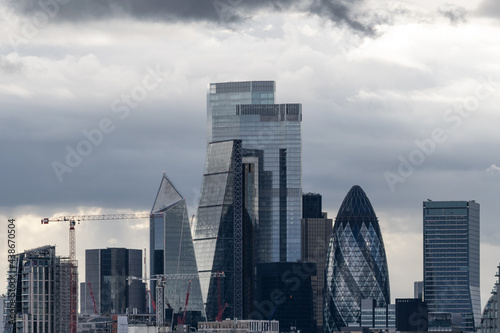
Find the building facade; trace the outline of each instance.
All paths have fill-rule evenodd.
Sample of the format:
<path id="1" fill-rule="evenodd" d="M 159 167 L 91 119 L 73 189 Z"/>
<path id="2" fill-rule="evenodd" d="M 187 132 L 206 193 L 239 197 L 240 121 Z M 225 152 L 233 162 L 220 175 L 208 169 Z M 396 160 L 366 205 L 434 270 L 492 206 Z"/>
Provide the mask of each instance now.
<path id="1" fill-rule="evenodd" d="M 301 233 L 302 237 L 302 253 L 301 251 L 302 262 L 306 262 L 315 263 L 317 268 L 318 274 L 312 277 L 313 303 L 315 321 L 318 332 L 323 332 L 323 293 L 325 285 L 324 275 L 324 271 L 326 267 L 328 246 L 332 231 L 332 219 L 328 219 L 327 213 L 322 212 L 322 195 L 309 193 L 303 195 L 303 200 L 302 229 Z"/>
<path id="2" fill-rule="evenodd" d="M 169 279 L 163 290 L 165 300 L 164 305 L 165 309 L 171 308 L 175 312 L 184 307 L 188 288 L 191 281 L 188 309 L 192 311 L 199 311 L 204 315 L 204 308 L 199 279 L 190 277 L 198 273 L 198 266 L 196 260 L 190 223 L 185 200 L 167 176 L 163 174 L 159 189 L 151 212 L 150 225 L 150 265 L 151 275 L 161 275 L 165 274 L 177 276 L 175 279 Z M 156 297 L 156 280 L 151 280 L 151 291 Z"/>
<path id="3" fill-rule="evenodd" d="M 9 294 L 9 300 L 15 299 L 15 322 L 11 324 L 6 323 L 5 331 L 11 333 L 29 332 L 48 333 L 71 332 L 70 293 L 70 277 L 72 270 L 72 263 L 69 259 L 56 256 L 55 246 L 43 246 L 16 255 L 15 262 L 17 277 L 15 283 L 15 295 Z"/>
<path id="4" fill-rule="evenodd" d="M 254 303 L 254 311 L 251 316 L 251 319 L 269 320 L 277 320 L 283 332 L 287 332 L 298 331 L 306 333 L 316 333 L 316 322 L 314 319 L 313 298 L 312 281 L 317 274 L 315 263 L 289 262 L 278 262 L 276 263 L 264 263 L 256 265 L 256 295 Z"/>
<path id="5" fill-rule="evenodd" d="M 426 303 L 420 298 L 414 298 L 412 299 L 396 299 L 396 330 L 400 332 L 424 332 L 428 330 L 428 311 Z"/>
<path id="6" fill-rule="evenodd" d="M 269 320 L 223 320 L 225 321 L 205 322 L 200 322 L 198 325 L 198 333 L 225 333 L 229 332 L 252 333 L 256 332 L 267 333 L 279 333 L 280 331 L 279 327 L 280 323 L 275 320 L 267 321 Z"/>
<path id="7" fill-rule="evenodd" d="M 374 299 L 378 307 L 384 307 L 390 303 L 390 292 L 388 268 L 384 245 L 377 217 L 369 200 L 362 188 L 356 185 L 351 188 L 341 205 L 335 221 L 329 246 L 325 274 L 324 325 L 324 332 L 329 333 L 339 330 L 343 327 L 355 325 L 359 326 L 361 322 L 361 299 Z"/>
<path id="8" fill-rule="evenodd" d="M 474 331 L 479 327 L 481 315 L 480 303 L 479 238 L 480 220 L 479 215 L 480 205 L 474 201 L 425 201 L 423 205 L 423 222 L 424 272 L 424 297 L 430 312 L 441 312 L 461 315 L 462 329 L 465 331 Z"/>
<path id="9" fill-rule="evenodd" d="M 274 81 L 248 81 L 242 82 L 210 83 L 207 95 L 208 143 L 227 140 L 242 140 L 242 148 L 262 152 L 262 171 L 259 175 L 258 214 L 255 218 L 256 225 L 255 240 L 257 244 L 255 255 L 256 262 L 300 261 L 301 249 L 300 243 L 301 195 L 301 131 L 302 109 L 301 104 L 275 104 L 276 85 Z"/>
<path id="10" fill-rule="evenodd" d="M 142 250 L 137 250 L 122 248 L 109 248 L 105 249 L 92 249 L 86 250 L 85 255 L 86 276 L 85 281 L 80 284 L 81 300 L 80 313 L 95 314 L 94 308 L 99 315 L 123 314 L 136 312 L 141 313 L 145 313 L 145 284 L 139 280 L 134 280 L 128 281 L 129 277 L 142 278 Z"/>
<path id="11" fill-rule="evenodd" d="M 194 248 L 198 262 L 202 296 L 206 306 L 206 312 L 208 320 L 215 320 L 218 316 L 242 318 L 244 313 L 243 304 L 243 238 L 244 222 L 243 173 L 241 140 L 231 140 L 212 143 L 208 145 L 206 161 L 196 222 L 193 229 Z M 224 271 L 224 277 L 216 275 Z M 225 308 L 221 309 L 226 304 Z"/>
<path id="12" fill-rule="evenodd" d="M 423 290 L 423 281 L 415 281 L 414 284 L 414 298 L 419 298 L 417 299 L 423 300 L 424 299 Z"/>
<path id="13" fill-rule="evenodd" d="M 373 329 L 387 330 L 388 329 L 395 329 L 396 325 L 396 304 L 387 304 L 384 306 L 377 306 L 375 299 L 363 299 L 361 302 L 361 327 L 367 327 Z"/>

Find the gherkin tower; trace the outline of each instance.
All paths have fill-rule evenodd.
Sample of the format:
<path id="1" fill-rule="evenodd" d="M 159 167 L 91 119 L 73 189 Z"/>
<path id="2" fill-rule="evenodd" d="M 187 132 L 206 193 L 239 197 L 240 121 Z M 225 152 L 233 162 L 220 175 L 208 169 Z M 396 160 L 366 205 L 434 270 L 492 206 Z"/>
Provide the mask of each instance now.
<path id="1" fill-rule="evenodd" d="M 360 323 L 361 299 L 375 299 L 378 306 L 385 306 L 390 303 L 390 291 L 388 269 L 384 245 L 377 218 L 368 198 L 360 186 L 356 185 L 350 189 L 341 206 L 335 221 L 327 255 L 327 266 L 325 270 L 324 315 L 324 333 L 330 333 L 354 323 Z"/>

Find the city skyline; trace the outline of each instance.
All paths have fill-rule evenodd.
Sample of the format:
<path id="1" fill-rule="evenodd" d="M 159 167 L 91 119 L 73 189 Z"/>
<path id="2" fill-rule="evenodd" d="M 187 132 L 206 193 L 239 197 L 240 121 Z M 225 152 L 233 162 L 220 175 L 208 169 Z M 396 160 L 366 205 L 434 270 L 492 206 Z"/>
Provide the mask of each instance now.
<path id="1" fill-rule="evenodd" d="M 379 4 L 365 0 L 354 6 L 344 3 L 346 16 L 321 8 L 318 0 L 315 7 L 278 1 L 282 11 L 270 8 L 256 0 L 254 8 L 240 1 L 230 1 L 236 14 L 233 20 L 217 12 L 210 1 L 204 6 L 172 11 L 167 19 L 151 18 L 151 8 L 124 7 L 118 14 L 102 9 L 92 0 L 77 10 L 70 2 L 60 7 L 25 38 L 13 42 L 11 32 L 21 36 L 23 24 L 32 21 L 32 8 L 18 8 L 13 13 L 5 2 L 0 5 L 5 33 L 0 40 L 0 111 L 1 195 L 0 219 L 16 218 L 18 226 L 17 252 L 48 244 L 57 245 L 58 255 L 68 255 L 67 225 L 40 225 L 40 218 L 72 214 L 148 212 L 157 190 L 158 176 L 165 170 L 185 196 L 190 215 L 196 212 L 206 148 L 206 90 L 209 83 L 251 80 L 274 80 L 278 88 L 275 103 L 303 103 L 303 192 L 314 192 L 323 195 L 323 211 L 335 217 L 345 194 L 352 185 L 359 184 L 367 191 L 381 221 L 390 272 L 392 297 L 412 297 L 413 281 L 422 280 L 422 200 L 476 200 L 481 203 L 481 274 L 482 308 L 487 301 L 499 259 L 496 200 L 500 183 L 500 162 L 494 153 L 500 143 L 497 133 L 500 71 L 495 45 L 500 37 L 498 4 L 490 0 L 470 2 L 459 0 L 444 3 L 407 1 Z M 148 248 L 148 220 L 107 222 L 87 222 L 77 225 L 77 254 L 80 264 L 80 282 L 83 275 L 84 249 L 112 247 Z M 6 254 L 0 256 L 0 272 L 7 270 Z M 0 247 L 6 248 L 6 240 L 1 233 Z"/>

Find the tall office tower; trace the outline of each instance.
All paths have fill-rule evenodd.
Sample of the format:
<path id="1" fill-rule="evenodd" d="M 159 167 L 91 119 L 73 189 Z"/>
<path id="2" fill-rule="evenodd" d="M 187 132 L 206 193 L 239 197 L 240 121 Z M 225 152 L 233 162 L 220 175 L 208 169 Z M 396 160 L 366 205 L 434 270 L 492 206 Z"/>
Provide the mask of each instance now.
<path id="1" fill-rule="evenodd" d="M 56 256 L 55 246 L 43 246 L 16 255 L 15 259 L 16 279 L 14 283 L 15 287 L 9 290 L 14 290 L 15 295 L 9 294 L 9 302 L 14 299 L 16 319 L 14 323 L 6 325 L 6 332 L 23 332 L 58 333 L 71 331 L 70 322 L 71 314 L 69 310 L 70 278 L 71 263 L 69 259 Z"/>
<path id="2" fill-rule="evenodd" d="M 500 323 L 499 307 L 497 306 L 500 304 L 499 299 L 500 298 L 499 289 L 500 281 L 497 279 L 491 292 L 491 295 L 484 308 L 479 329 L 481 333 L 499 333 Z M 500 263 L 497 267 L 497 272 L 495 276 L 500 279 Z"/>
<path id="3" fill-rule="evenodd" d="M 316 321 L 316 325 L 318 332 L 323 332 L 323 308 L 324 272 L 327 260 L 327 252 L 332 230 L 332 219 L 328 219 L 327 213 L 322 212 L 322 199 L 320 194 L 315 194 L 309 193 L 303 195 L 303 211 L 301 225 L 302 223 L 302 250 L 301 252 L 302 262 L 308 262 L 315 263 L 319 274 L 312 277 L 312 283 L 314 311 L 314 317 Z"/>
<path id="4" fill-rule="evenodd" d="M 203 299 L 206 304 L 206 312 L 208 320 L 213 320 L 219 317 L 225 318 L 229 317 L 242 319 L 249 309 L 245 309 L 244 298 L 244 287 L 247 283 L 245 272 L 252 271 L 245 267 L 245 252 L 253 253 L 252 249 L 245 251 L 245 246 L 252 246 L 245 243 L 245 223 L 251 223 L 245 207 L 245 202 L 253 198 L 245 198 L 245 189 L 251 190 L 252 186 L 244 178 L 244 172 L 241 140 L 231 140 L 212 143 L 208 145 L 207 154 L 197 218 L 194 228 L 194 246 L 199 270 L 201 287 Z M 219 272 L 224 272 L 225 277 L 216 276 Z"/>
<path id="5" fill-rule="evenodd" d="M 452 314 L 460 314 L 462 318 L 462 330 L 467 331 L 475 331 L 479 325 L 481 316 L 480 301 L 480 281 L 479 232 L 480 224 L 479 215 L 480 205 L 474 201 L 429 201 L 423 202 L 423 236 L 424 258 L 424 298 L 427 303 L 430 312 L 448 312 Z"/>
<path id="6" fill-rule="evenodd" d="M 150 265 L 151 275 L 162 274 L 181 274 L 174 279 L 170 279 L 165 285 L 164 296 L 174 311 L 184 308 L 190 279 L 191 283 L 188 307 L 188 311 L 199 311 L 204 315 L 204 309 L 199 279 L 192 279 L 188 275 L 182 276 L 182 274 L 198 274 L 198 269 L 194 249 L 190 223 L 185 200 L 165 174 L 163 174 L 161 182 L 151 213 L 155 215 L 150 218 Z M 155 294 L 156 281 L 151 282 L 151 291 Z M 166 310 L 168 305 L 164 302 Z"/>
<path id="7" fill-rule="evenodd" d="M 259 176 L 258 214 L 256 222 L 256 262 L 296 261 L 300 259 L 301 251 L 300 241 L 301 197 L 301 128 L 302 108 L 301 104 L 274 104 L 275 96 L 275 81 L 248 81 L 242 82 L 210 83 L 207 95 L 208 143 L 227 140 L 242 140 L 244 149 L 261 151 L 263 155 L 263 169 Z"/>
<path id="8" fill-rule="evenodd" d="M 377 217 L 369 200 L 362 188 L 356 185 L 351 188 L 342 203 L 335 221 L 329 246 L 325 274 L 326 281 L 324 311 L 324 333 L 330 333 L 352 324 L 360 324 L 361 299 L 375 299 L 377 307 L 384 307 L 390 303 L 390 290 L 388 269 L 384 245 Z"/>
<path id="9" fill-rule="evenodd" d="M 94 314 L 94 304 L 98 314 L 102 315 L 109 314 L 121 314 L 137 312 L 140 313 L 145 313 L 145 284 L 139 280 L 128 280 L 129 277 L 133 277 L 142 278 L 142 250 L 138 250 L 122 248 L 109 248 L 105 249 L 90 249 L 85 251 L 86 280 L 80 284 L 81 298 L 80 313 Z"/>

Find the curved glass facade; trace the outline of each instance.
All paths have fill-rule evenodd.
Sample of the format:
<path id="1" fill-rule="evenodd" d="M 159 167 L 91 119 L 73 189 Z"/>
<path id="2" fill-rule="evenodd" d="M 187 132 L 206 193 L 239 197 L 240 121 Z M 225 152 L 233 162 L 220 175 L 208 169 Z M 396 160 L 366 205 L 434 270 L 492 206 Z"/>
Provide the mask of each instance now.
<path id="1" fill-rule="evenodd" d="M 390 290 L 388 269 L 384 245 L 377 218 L 370 202 L 362 188 L 356 185 L 351 188 L 341 206 L 335 221 L 327 255 L 327 266 L 325 270 L 324 323 L 324 332 L 329 333 L 353 323 L 360 324 L 361 299 L 374 299 L 378 307 L 383 307 L 390 303 Z"/>
<path id="2" fill-rule="evenodd" d="M 499 299 L 498 288 L 500 281 L 497 280 L 491 292 L 492 294 L 489 299 L 484 308 L 479 329 L 478 328 L 478 332 L 483 333 L 497 333 L 500 326 L 500 319 L 498 313 L 498 307 Z M 500 263 L 497 267 L 497 271 L 496 278 L 500 277 Z"/>

